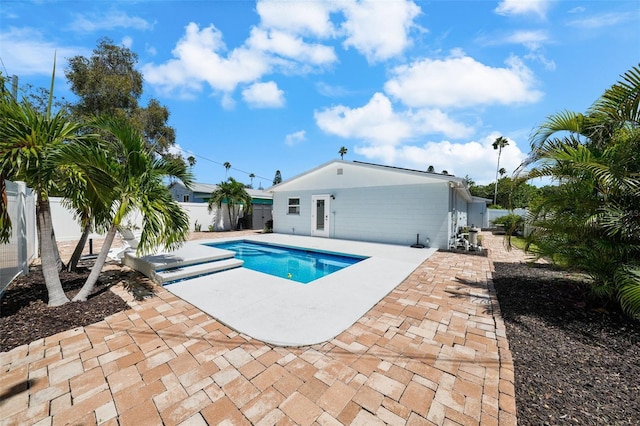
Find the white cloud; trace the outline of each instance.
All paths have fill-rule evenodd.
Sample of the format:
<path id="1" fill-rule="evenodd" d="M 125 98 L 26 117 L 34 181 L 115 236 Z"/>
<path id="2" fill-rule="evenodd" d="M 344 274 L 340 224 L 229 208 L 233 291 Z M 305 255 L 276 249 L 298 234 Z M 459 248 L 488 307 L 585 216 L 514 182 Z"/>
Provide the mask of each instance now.
<path id="1" fill-rule="evenodd" d="M 275 82 L 267 82 L 265 83 L 254 83 L 242 92 L 243 99 L 251 106 L 258 108 L 276 108 L 284 106 L 285 102 L 284 97 L 284 92 L 280 90 Z"/>
<path id="2" fill-rule="evenodd" d="M 285 139 L 285 143 L 286 145 L 291 147 L 301 143 L 306 140 L 306 131 L 302 130 L 286 135 Z"/>
<path id="3" fill-rule="evenodd" d="M 521 44 L 531 50 L 535 50 L 539 49 L 542 45 L 549 41 L 549 37 L 546 31 L 541 30 L 533 31 L 531 30 L 527 31 L 521 30 L 523 31 L 517 31 L 511 34 L 505 38 L 506 43 Z"/>
<path id="4" fill-rule="evenodd" d="M 330 64 L 338 60 L 332 47 L 313 43 L 307 43 L 301 38 L 286 32 L 280 31 L 266 31 L 255 27 L 251 32 L 250 39 L 247 41 L 247 45 L 256 50 L 277 55 L 313 65 L 321 65 Z"/>
<path id="5" fill-rule="evenodd" d="M 284 30 L 291 33 L 312 35 L 318 37 L 324 38 L 332 36 L 335 30 L 330 19 L 330 13 L 336 10 L 336 3 L 317 1 L 293 1 L 269 0 L 267 1 L 259 1 L 255 7 L 261 19 L 261 25 L 263 28 Z"/>
<path id="6" fill-rule="evenodd" d="M 165 92 L 180 91 L 184 96 L 202 90 L 202 83 L 207 83 L 214 91 L 231 92 L 241 83 L 249 83 L 258 79 L 272 67 L 263 53 L 241 47 L 233 50 L 226 57 L 218 53 L 226 50 L 221 34 L 215 26 L 211 25 L 201 30 L 196 23 L 191 23 L 186 27 L 185 34 L 178 42 L 173 51 L 174 58 L 161 65 L 147 64 L 141 68 L 147 82 L 157 86 Z"/>
<path id="7" fill-rule="evenodd" d="M 86 32 L 90 33 L 119 28 L 128 28 L 145 31 L 153 28 L 153 24 L 142 18 L 130 16 L 122 11 L 112 10 L 102 14 L 75 15 L 75 19 L 69 26 L 70 30 L 81 32 Z"/>
<path id="8" fill-rule="evenodd" d="M 580 19 L 573 20 L 567 23 L 568 26 L 584 29 L 590 29 L 607 28 L 616 26 L 634 19 L 636 15 L 629 13 L 607 13 L 605 14 L 597 15 Z"/>
<path id="9" fill-rule="evenodd" d="M 369 144 L 377 146 L 389 145 L 394 146 L 417 137 L 428 134 L 438 133 L 457 138 L 469 136 L 473 133 L 472 129 L 453 120 L 439 110 L 424 110 L 395 112 L 390 100 L 383 93 L 375 93 L 367 104 L 359 108 L 351 108 L 341 105 L 314 112 L 316 124 L 325 132 L 345 138 L 353 138 L 362 140 Z"/>
<path id="10" fill-rule="evenodd" d="M 470 141 L 463 143 L 454 143 L 449 141 L 427 142 L 421 145 L 405 145 L 401 146 L 383 145 L 379 146 L 365 145 L 356 147 L 355 152 L 371 161 L 375 162 L 420 170 L 426 170 L 431 164 L 438 173 L 445 170 L 449 173 L 461 177 L 468 175 L 478 184 L 487 184 L 495 180 L 497 161 L 497 150 L 493 149 L 492 144 L 499 135 L 498 133 L 493 133 L 477 141 Z M 505 168 L 509 175 L 519 166 L 526 155 L 520 150 L 515 141 L 509 140 L 509 145 L 503 148 L 500 159 L 500 168 Z"/>
<path id="11" fill-rule="evenodd" d="M 424 107 L 431 106 L 449 108 L 462 108 L 479 105 L 531 103 L 540 100 L 542 93 L 534 88 L 536 82 L 532 72 L 516 57 L 508 58 L 505 68 L 496 68 L 485 65 L 456 51 L 451 57 L 443 60 L 426 59 L 407 65 L 398 66 L 392 72 L 393 76 L 385 85 L 385 91 L 405 104 L 414 107 Z"/>
<path id="12" fill-rule="evenodd" d="M 22 76 L 51 75 L 54 62 L 54 55 L 57 59 L 56 74 L 57 78 L 64 78 L 64 67 L 67 59 L 77 55 L 88 56 L 91 52 L 84 47 L 64 46 L 45 38 L 39 31 L 28 27 L 20 28 L 11 27 L 6 31 L 0 32 L 0 56 L 5 64 L 11 64 L 8 73 Z"/>
<path id="13" fill-rule="evenodd" d="M 545 57 L 543 50 L 545 45 L 552 42 L 547 32 L 542 30 L 521 30 L 502 37 L 491 36 L 483 38 L 480 42 L 485 45 L 515 44 L 522 45 L 530 51 L 524 57 L 526 59 L 539 62 L 543 64 L 547 70 L 555 70 L 555 62 Z"/>
<path id="14" fill-rule="evenodd" d="M 512 15 L 530 15 L 532 14 L 537 15 L 541 18 L 545 18 L 549 7 L 552 0 L 503 0 L 494 11 L 498 14 L 507 16 Z"/>
<path id="15" fill-rule="evenodd" d="M 124 36 L 121 42 L 121 45 L 129 49 L 132 47 L 133 43 L 133 39 L 129 36 Z"/>
<path id="16" fill-rule="evenodd" d="M 413 21 L 421 12 L 420 8 L 411 1 L 396 1 L 390 2 L 365 0 L 360 2 L 350 1 L 343 3 L 343 12 L 346 18 L 342 25 L 342 29 L 346 32 L 346 39 L 343 44 L 347 48 L 352 47 L 364 54 L 369 62 L 376 62 L 388 59 L 402 53 L 411 43 L 408 33 L 415 25 Z"/>
<path id="17" fill-rule="evenodd" d="M 409 31 L 415 27 L 413 20 L 420 13 L 420 9 L 413 1 L 401 0 L 390 2 L 347 0 L 343 2 L 324 1 L 300 2 L 283 2 L 276 0 L 265 0 L 257 3 L 256 9 L 261 19 L 260 23 L 252 28 L 243 45 L 228 52 L 222 40 L 222 34 L 213 24 L 203 28 L 193 22 L 188 25 L 173 51 L 173 58 L 161 64 L 148 63 L 142 67 L 146 82 L 154 86 L 165 95 L 175 93 L 184 98 L 193 97 L 203 89 L 206 82 L 216 94 L 221 94 L 224 107 L 229 107 L 233 104 L 232 95 L 239 84 L 250 84 L 258 81 L 269 73 L 302 74 L 318 71 L 338 61 L 334 48 L 321 42 L 344 36 L 344 47 L 352 47 L 366 56 L 369 61 L 380 61 L 402 53 L 410 44 Z M 345 18 L 339 31 L 335 29 L 330 16 L 341 12 Z"/>
<path id="18" fill-rule="evenodd" d="M 323 82 L 317 82 L 315 86 L 318 93 L 326 97 L 334 98 L 337 97 L 341 97 L 351 95 L 352 91 L 342 86 L 331 85 L 327 83 Z"/>

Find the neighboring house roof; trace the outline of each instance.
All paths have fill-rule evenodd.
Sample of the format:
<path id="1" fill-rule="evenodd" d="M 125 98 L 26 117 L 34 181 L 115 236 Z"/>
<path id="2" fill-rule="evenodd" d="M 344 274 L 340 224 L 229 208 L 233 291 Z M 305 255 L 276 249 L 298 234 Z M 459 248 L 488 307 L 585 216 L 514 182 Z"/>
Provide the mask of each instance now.
<path id="1" fill-rule="evenodd" d="M 421 178 L 424 177 L 425 181 L 438 181 L 447 182 L 453 187 L 469 202 L 482 202 L 485 200 L 474 200 L 468 189 L 466 180 L 452 175 L 446 175 L 438 173 L 433 173 L 421 170 L 410 169 L 371 163 L 355 161 L 332 160 L 278 184 L 266 189 L 266 191 L 275 192 L 286 190 L 288 186 L 293 186 L 292 183 L 304 177 L 312 174 L 322 169 L 341 164 L 347 166 L 374 170 L 378 170 L 390 173 L 399 173 Z"/>
<path id="2" fill-rule="evenodd" d="M 214 191 L 219 187 L 215 184 L 199 183 L 192 183 L 191 187 L 191 191 L 195 194 L 202 194 L 207 197 Z M 254 199 L 258 198 L 263 199 L 271 199 L 273 198 L 271 193 L 261 190 L 245 188 L 248 194 Z M 183 183 L 173 182 L 170 187 L 178 184 L 184 187 Z"/>

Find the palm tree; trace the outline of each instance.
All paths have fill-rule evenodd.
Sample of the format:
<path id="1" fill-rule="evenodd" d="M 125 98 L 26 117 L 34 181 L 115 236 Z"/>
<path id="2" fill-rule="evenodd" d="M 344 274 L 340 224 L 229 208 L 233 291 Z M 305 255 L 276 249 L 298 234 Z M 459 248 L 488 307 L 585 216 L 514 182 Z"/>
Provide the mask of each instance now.
<path id="1" fill-rule="evenodd" d="M 435 169 L 433 165 L 429 165 L 431 166 L 428 166 L 427 172 L 430 173 L 435 173 Z"/>
<path id="2" fill-rule="evenodd" d="M 53 184 L 57 165 L 49 160 L 55 149 L 63 145 L 88 137 L 88 135 L 80 136 L 81 124 L 76 122 L 68 121 L 62 111 L 52 115 L 51 109 L 55 76 L 55 59 L 46 113 L 41 113 L 26 100 L 19 102 L 10 96 L 3 96 L 0 102 L 0 115 L 2 119 L 0 123 L 0 173 L 7 179 L 25 181 L 36 193 L 36 210 L 38 233 L 43 277 L 47 288 L 49 306 L 59 306 L 69 301 L 64 292 L 59 277 L 59 256 L 52 223 L 50 206 L 48 196 Z"/>
<path id="3" fill-rule="evenodd" d="M 502 149 L 508 145 L 508 140 L 501 136 L 494 141 L 492 145 L 494 150 L 498 149 L 498 156 L 496 172 L 496 176 L 494 192 L 494 199 L 493 203 L 495 206 L 497 199 L 497 191 L 498 177 L 500 166 L 500 158 Z"/>
<path id="4" fill-rule="evenodd" d="M 253 173 L 252 173 L 249 175 L 250 179 L 250 187 L 253 188 L 253 179 L 255 178 L 255 174 Z"/>
<path id="5" fill-rule="evenodd" d="M 194 168 L 193 167 L 196 163 L 196 158 L 192 155 L 188 157 L 187 160 L 188 163 L 190 168 Z"/>
<path id="6" fill-rule="evenodd" d="M 346 155 L 348 151 L 348 149 L 344 146 L 342 146 L 339 151 L 340 156 L 342 161 L 345 154 Z"/>
<path id="7" fill-rule="evenodd" d="M 250 213 L 252 209 L 252 199 L 245 189 L 243 184 L 231 177 L 225 182 L 221 182 L 215 191 L 213 191 L 209 200 L 208 209 L 211 213 L 214 207 L 222 208 L 222 204 L 226 204 L 230 222 L 231 230 L 237 229 L 236 228 L 240 212 L 245 212 Z"/>
<path id="8" fill-rule="evenodd" d="M 142 214 L 142 232 L 138 248 L 138 254 L 145 254 L 160 246 L 170 250 L 177 248 L 187 239 L 189 230 L 189 217 L 172 198 L 170 192 L 164 183 L 164 178 L 171 177 L 179 179 L 189 188 L 192 178 L 184 162 L 167 160 L 154 154 L 152 149 L 145 147 L 144 137 L 124 120 L 107 117 L 101 117 L 90 123 L 110 136 L 98 141 L 84 142 L 64 146 L 56 154 L 56 161 L 63 164 L 72 164 L 81 170 L 87 181 L 87 200 L 94 212 L 107 212 L 111 214 L 98 216 L 96 225 L 99 230 L 106 231 L 105 241 L 87 280 L 78 294 L 74 297 L 73 301 L 84 301 L 91 293 L 100 274 L 117 230 L 132 211 L 137 210 Z"/>
<path id="9" fill-rule="evenodd" d="M 503 177 L 507 172 L 505 168 L 501 168 L 500 167 L 499 172 L 500 177 Z"/>
<path id="10" fill-rule="evenodd" d="M 229 162 L 225 162 L 224 164 L 225 170 L 225 179 L 227 176 L 228 171 L 231 167 L 231 164 Z"/>
<path id="11" fill-rule="evenodd" d="M 533 211 L 532 223 L 536 230 L 529 239 L 535 245 L 537 254 L 557 260 L 580 269 L 592 277 L 592 294 L 619 303 L 631 316 L 640 317 L 640 203 L 640 64 L 624 74 L 621 81 L 611 87 L 583 114 L 566 111 L 549 117 L 532 136 L 532 153 L 521 169 L 531 165 L 536 166 L 522 177 L 529 179 L 539 177 L 551 177 L 559 183 L 556 191 L 544 196 L 541 202 Z"/>

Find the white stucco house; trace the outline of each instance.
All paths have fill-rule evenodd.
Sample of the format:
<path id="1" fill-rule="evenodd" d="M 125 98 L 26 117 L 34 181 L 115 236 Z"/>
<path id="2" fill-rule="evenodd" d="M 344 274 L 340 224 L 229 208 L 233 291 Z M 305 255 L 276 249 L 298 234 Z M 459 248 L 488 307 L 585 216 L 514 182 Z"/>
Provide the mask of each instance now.
<path id="1" fill-rule="evenodd" d="M 273 231 L 279 233 L 376 242 L 403 245 L 415 245 L 419 234 L 419 243 L 432 247 L 446 249 L 461 227 L 474 225 L 483 228 L 486 216 L 487 200 L 471 196 L 464 179 L 453 176 L 368 163 L 333 160 L 267 189 L 273 196 Z"/>

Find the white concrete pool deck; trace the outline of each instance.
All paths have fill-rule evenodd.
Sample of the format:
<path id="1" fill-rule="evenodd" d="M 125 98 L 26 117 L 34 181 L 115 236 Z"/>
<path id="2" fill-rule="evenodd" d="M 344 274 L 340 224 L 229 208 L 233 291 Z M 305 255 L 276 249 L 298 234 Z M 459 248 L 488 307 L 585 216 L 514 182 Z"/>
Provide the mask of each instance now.
<path id="1" fill-rule="evenodd" d="M 307 284 L 300 283 L 243 268 L 238 268 L 164 285 L 167 290 L 197 307 L 241 333 L 265 342 L 282 346 L 300 346 L 316 344 L 332 339 L 353 324 L 412 273 L 416 268 L 437 250 L 432 248 L 421 249 L 402 246 L 278 234 L 262 234 L 236 238 L 191 241 L 172 255 L 187 260 L 201 249 L 200 245 L 241 239 L 363 256 L 369 257 L 356 264 Z"/>

